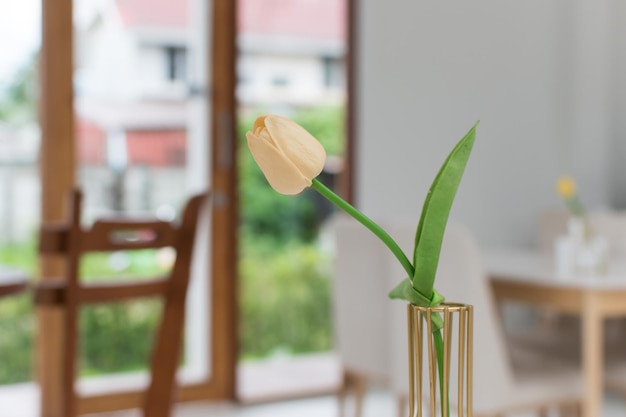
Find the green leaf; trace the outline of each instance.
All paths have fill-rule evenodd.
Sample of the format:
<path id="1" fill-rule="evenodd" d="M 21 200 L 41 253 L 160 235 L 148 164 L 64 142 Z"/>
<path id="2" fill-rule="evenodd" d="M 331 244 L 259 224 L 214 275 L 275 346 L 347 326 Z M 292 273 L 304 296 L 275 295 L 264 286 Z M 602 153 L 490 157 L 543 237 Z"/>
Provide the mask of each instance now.
<path id="1" fill-rule="evenodd" d="M 433 296 L 430 300 L 426 298 L 415 289 L 413 288 L 411 280 L 407 277 L 398 284 L 395 288 L 391 290 L 388 296 L 392 299 L 399 299 L 406 300 L 412 303 L 412 304 L 424 307 L 435 306 L 439 305 L 440 303 L 444 301 L 444 297 L 435 290 L 433 290 Z M 434 333 L 443 327 L 443 322 L 441 317 L 438 313 L 432 316 L 432 321 L 433 325 L 432 330 Z"/>
<path id="2" fill-rule="evenodd" d="M 394 299 L 400 299 L 412 302 L 414 304 L 416 304 L 405 295 L 407 292 L 407 287 L 412 288 L 412 282 L 408 277 L 403 280 L 393 289 L 389 293 L 389 298 Z"/>
<path id="3" fill-rule="evenodd" d="M 445 229 L 451 208 L 474 143 L 477 122 L 459 142 L 448 156 L 431 185 L 423 206 L 421 215 L 416 232 L 413 262 L 415 271 L 412 282 L 413 288 L 421 294 L 428 298 L 432 297 L 434 280 L 436 273 Z"/>
<path id="4" fill-rule="evenodd" d="M 425 307 L 432 307 L 437 306 L 444 301 L 444 297 L 435 290 L 432 290 L 432 294 L 431 298 L 427 298 L 413 287 L 411 280 L 407 277 L 398 284 L 395 288 L 391 290 L 388 296 L 392 299 L 401 299 L 409 301 L 415 305 Z"/>

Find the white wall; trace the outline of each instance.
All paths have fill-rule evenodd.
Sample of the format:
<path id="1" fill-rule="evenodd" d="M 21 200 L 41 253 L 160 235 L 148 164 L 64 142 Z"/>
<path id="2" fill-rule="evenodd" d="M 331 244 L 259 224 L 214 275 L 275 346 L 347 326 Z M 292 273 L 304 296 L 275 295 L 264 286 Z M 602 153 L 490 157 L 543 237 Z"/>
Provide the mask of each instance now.
<path id="1" fill-rule="evenodd" d="M 359 7 L 357 138 L 357 203 L 367 213 L 378 218 L 397 215 L 418 217 L 427 190 L 445 156 L 476 120 L 480 119 L 476 144 L 450 216 L 470 226 L 482 245 L 530 245 L 535 243 L 537 216 L 541 210 L 563 207 L 554 192 L 555 179 L 562 173 L 570 173 L 578 180 L 583 200 L 589 208 L 605 207 L 612 202 L 615 189 L 615 148 L 618 141 L 624 153 L 624 138 L 617 139 L 615 74 L 614 67 L 616 12 L 625 8 L 616 0 L 536 0 L 514 1 L 490 0 L 364 0 Z M 626 100 L 622 99 L 621 108 L 626 110 Z M 621 91 L 626 93 L 626 85 L 622 82 Z M 626 66 L 622 57 L 621 68 Z"/>
<path id="2" fill-rule="evenodd" d="M 612 27 L 613 52 L 611 63 L 611 72 L 613 83 L 611 102 L 616 107 L 612 113 L 613 142 L 611 164 L 612 172 L 612 179 L 611 200 L 613 207 L 620 209 L 626 209 L 626 88 L 626 2 L 615 0 Z"/>

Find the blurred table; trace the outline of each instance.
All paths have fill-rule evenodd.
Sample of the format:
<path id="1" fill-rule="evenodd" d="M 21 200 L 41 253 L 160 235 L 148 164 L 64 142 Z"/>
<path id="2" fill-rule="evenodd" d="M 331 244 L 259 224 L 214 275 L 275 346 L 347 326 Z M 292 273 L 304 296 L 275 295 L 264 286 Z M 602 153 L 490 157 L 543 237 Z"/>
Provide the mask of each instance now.
<path id="1" fill-rule="evenodd" d="M 553 264 L 537 252 L 522 250 L 485 251 L 485 263 L 498 301 L 511 300 L 580 315 L 582 323 L 582 338 L 581 342 L 585 391 L 583 401 L 583 417 L 597 417 L 601 415 L 604 379 L 603 334 L 604 320 L 611 317 L 626 317 L 626 262 L 613 262 L 604 276 L 564 276 L 555 273 Z"/>
<path id="2" fill-rule="evenodd" d="M 28 283 L 28 276 L 24 271 L 0 265 L 0 297 L 21 292 L 26 290 Z"/>

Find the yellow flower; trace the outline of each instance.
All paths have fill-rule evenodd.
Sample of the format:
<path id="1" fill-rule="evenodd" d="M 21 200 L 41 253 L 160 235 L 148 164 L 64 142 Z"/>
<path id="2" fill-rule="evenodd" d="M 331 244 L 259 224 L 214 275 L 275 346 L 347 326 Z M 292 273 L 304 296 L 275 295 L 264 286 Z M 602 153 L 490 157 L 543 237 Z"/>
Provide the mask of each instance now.
<path id="1" fill-rule="evenodd" d="M 247 132 L 246 137 L 251 154 L 273 189 L 282 194 L 294 195 L 299 193 L 312 184 L 312 180 L 321 173 L 326 159 L 326 153 L 323 147 L 312 135 L 299 125 L 286 117 L 275 115 L 264 115 L 257 118 L 253 126 L 253 131 Z"/>
<path id="2" fill-rule="evenodd" d="M 567 176 L 561 176 L 557 182 L 557 191 L 560 196 L 565 199 L 569 199 L 576 195 L 576 183 L 571 177 Z"/>

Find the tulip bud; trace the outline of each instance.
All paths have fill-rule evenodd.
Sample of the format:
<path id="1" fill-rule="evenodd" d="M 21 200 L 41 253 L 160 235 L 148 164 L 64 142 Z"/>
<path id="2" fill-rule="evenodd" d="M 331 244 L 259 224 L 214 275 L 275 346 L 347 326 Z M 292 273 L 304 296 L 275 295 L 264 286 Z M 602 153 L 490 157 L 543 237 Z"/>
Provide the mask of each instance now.
<path id="1" fill-rule="evenodd" d="M 247 132 L 246 137 L 251 154 L 273 189 L 282 194 L 294 195 L 299 193 L 312 184 L 312 180 L 321 173 L 326 159 L 326 153 L 323 147 L 312 135 L 299 125 L 286 117 L 275 115 L 264 115 L 257 118 L 253 126 L 253 131 Z"/>

